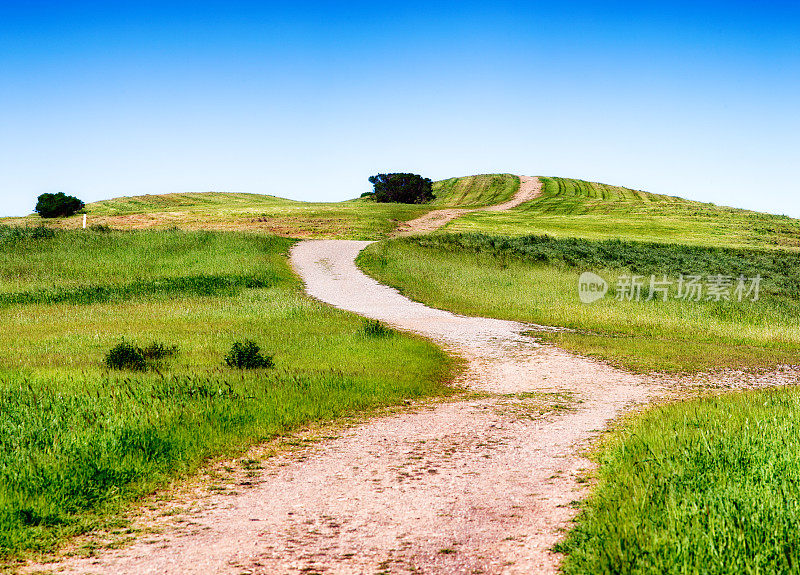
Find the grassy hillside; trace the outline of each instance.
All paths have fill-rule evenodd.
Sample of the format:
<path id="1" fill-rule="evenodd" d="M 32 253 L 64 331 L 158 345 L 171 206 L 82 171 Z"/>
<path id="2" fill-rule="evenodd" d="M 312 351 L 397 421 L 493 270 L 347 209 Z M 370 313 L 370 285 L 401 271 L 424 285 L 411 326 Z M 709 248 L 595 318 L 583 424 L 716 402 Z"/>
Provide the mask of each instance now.
<path id="1" fill-rule="evenodd" d="M 383 237 L 395 228 L 398 222 L 418 217 L 431 208 L 423 206 L 392 204 L 382 204 L 360 199 L 334 203 L 306 203 L 264 195 L 207 192 L 199 193 L 136 196 L 106 200 L 88 204 L 86 209 L 89 225 L 103 225 L 118 229 L 165 229 L 176 227 L 187 230 L 231 231 L 247 231 L 301 238 L 375 239 Z M 79 228 L 83 219 L 81 215 L 47 223 L 62 228 Z M 35 225 L 42 221 L 36 215 L 23 218 L 5 219 L 0 222 L 12 225 Z"/>
<path id="2" fill-rule="evenodd" d="M 613 238 L 698 245 L 800 249 L 800 221 L 786 217 L 723 207 L 620 187 L 569 179 L 542 177 L 544 193 L 538 198 L 506 212 L 476 212 L 464 215 L 445 226 L 447 232 L 472 232 L 514 236 L 546 233 L 556 237 Z M 453 207 L 476 208 L 509 200 L 519 188 L 519 177 L 508 174 L 488 174 L 447 179 L 434 183 L 435 200 L 427 205 L 378 204 L 371 200 L 359 199 L 330 203 L 309 203 L 256 194 L 206 192 L 126 197 L 92 203 L 87 206 L 90 224 L 110 226 L 119 229 L 165 229 L 173 227 L 190 230 L 250 231 L 302 238 L 380 239 L 386 237 L 401 222 L 418 217 L 432 209 Z M 36 216 L 0 219 L 0 225 L 35 225 L 42 221 Z M 48 225 L 64 228 L 78 228 L 81 223 L 81 216 L 49 221 Z"/>
<path id="3" fill-rule="evenodd" d="M 477 212 L 466 215 L 450 223 L 444 230 L 450 232 L 470 232 L 514 236 L 546 233 L 558 237 L 579 237 L 591 239 L 619 238 L 642 241 L 679 243 L 695 245 L 742 247 L 762 247 L 800 249 L 800 221 L 787 217 L 717 206 L 674 197 L 647 193 L 626 188 L 569 179 L 542 177 L 544 193 L 538 198 L 506 212 Z"/>
<path id="4" fill-rule="evenodd" d="M 476 208 L 505 202 L 511 199 L 519 188 L 520 182 L 519 177 L 509 174 L 489 174 L 446 179 L 434 183 L 433 190 L 436 197 L 432 204 L 438 208 L 449 207 Z"/>
<path id="5" fill-rule="evenodd" d="M 367 199 L 328 203 L 310 203 L 257 194 L 208 192 L 122 197 L 88 204 L 86 209 L 89 225 L 105 225 L 117 229 L 164 229 L 175 227 L 188 230 L 249 231 L 301 238 L 376 239 L 387 236 L 400 222 L 415 218 L 434 208 L 449 207 L 477 207 L 505 201 L 514 195 L 520 185 L 517 176 L 500 174 L 453 178 L 434 183 L 437 199 L 430 205 L 379 204 Z M 48 225 L 69 229 L 81 227 L 82 215 L 69 218 L 49 221 Z M 37 225 L 42 221 L 38 216 L 0 219 L 0 224 L 21 225 Z"/>
<path id="6" fill-rule="evenodd" d="M 366 412 L 410 399 L 445 393 L 450 364 L 443 352 L 427 342 L 400 333 L 374 334 L 358 316 L 330 308 L 305 296 L 285 257 L 293 241 L 272 236 L 237 233 L 160 231 L 110 232 L 16 232 L 0 228 L 0 326 L 0 542 L 0 557 L 9 557 L 28 549 L 51 550 L 63 537 L 91 529 L 132 501 L 178 475 L 193 471 L 209 457 L 235 454 L 250 445 L 290 431 L 303 424 Z M 155 341 L 179 350 L 149 371 L 109 370 L 104 365 L 105 353 L 123 339 L 143 347 Z M 225 366 L 224 358 L 234 341 L 256 340 L 265 352 L 274 356 L 275 368 L 245 372 Z"/>
<path id="7" fill-rule="evenodd" d="M 578 331 L 540 336 L 549 338 L 561 346 L 585 354 L 598 356 L 636 370 L 696 371 L 727 367 L 751 367 L 800 362 L 800 274 L 800 257 L 797 253 L 772 250 L 727 249 L 612 241 L 598 241 L 536 237 L 507 238 L 494 236 L 435 234 L 372 244 L 359 256 L 359 264 L 375 278 L 428 305 L 470 315 L 487 316 L 570 328 Z M 736 301 L 732 284 L 728 301 L 709 301 L 704 291 L 701 301 L 676 299 L 677 279 L 681 275 L 762 276 L 759 301 Z M 642 296 L 647 296 L 650 275 L 673 280 L 667 302 L 660 295 L 651 301 L 615 300 L 616 278 L 628 274 L 643 276 Z M 578 278 L 583 271 L 597 272 L 611 284 L 609 296 L 588 306 L 578 298 Z"/>

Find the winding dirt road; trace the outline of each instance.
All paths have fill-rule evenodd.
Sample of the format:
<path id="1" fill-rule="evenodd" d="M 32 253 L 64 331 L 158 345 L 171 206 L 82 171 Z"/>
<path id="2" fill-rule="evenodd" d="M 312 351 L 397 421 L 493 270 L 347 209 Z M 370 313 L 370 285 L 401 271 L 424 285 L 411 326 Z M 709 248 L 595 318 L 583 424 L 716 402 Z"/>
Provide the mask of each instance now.
<path id="1" fill-rule="evenodd" d="M 237 574 L 514 573 L 556 573 L 559 557 L 549 550 L 563 534 L 575 512 L 571 503 L 585 495 L 585 483 L 579 479 L 591 465 L 581 454 L 591 439 L 625 408 L 649 399 L 657 387 L 634 375 L 536 343 L 523 334 L 530 326 L 507 321 L 459 316 L 416 303 L 361 273 L 353 261 L 368 242 L 326 240 L 300 242 L 290 256 L 311 297 L 429 338 L 468 362 L 459 384 L 476 392 L 463 399 L 434 404 L 372 420 L 341 432 L 341 436 L 271 459 L 246 491 L 233 495 L 215 495 L 198 510 L 184 515 L 158 535 L 90 559 L 72 559 L 55 567 L 57 571 L 77 573 L 196 574 L 223 573 Z"/>

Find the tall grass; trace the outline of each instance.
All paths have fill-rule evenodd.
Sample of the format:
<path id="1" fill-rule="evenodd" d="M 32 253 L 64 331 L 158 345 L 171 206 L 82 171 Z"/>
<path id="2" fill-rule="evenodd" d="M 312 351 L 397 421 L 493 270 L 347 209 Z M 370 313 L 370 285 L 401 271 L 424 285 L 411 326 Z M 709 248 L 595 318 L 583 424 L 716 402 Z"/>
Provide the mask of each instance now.
<path id="1" fill-rule="evenodd" d="M 800 303 L 800 253 L 785 251 L 716 247 L 629 241 L 619 239 L 592 241 L 581 238 L 557 238 L 546 235 L 510 237 L 479 234 L 441 234 L 411 238 L 405 241 L 418 246 L 457 254 L 472 253 L 502 265 L 509 262 L 540 263 L 554 265 L 562 269 L 577 268 L 584 270 L 610 270 L 647 275 L 653 274 L 673 276 L 697 274 L 704 276 L 721 273 L 747 277 L 762 276 L 761 293 L 771 300 L 778 300 L 792 312 L 798 312 Z"/>
<path id="2" fill-rule="evenodd" d="M 122 504 L 147 493 L 176 474 L 191 472 L 208 456 L 234 453 L 253 443 L 263 441 L 308 422 L 327 420 L 430 394 L 440 389 L 432 380 L 433 372 L 398 383 L 383 375 L 351 374 L 322 366 L 318 372 L 297 374 L 290 369 L 246 379 L 227 376 L 175 376 L 163 378 L 142 376 L 85 378 L 73 382 L 66 394 L 48 382 L 13 375 L 0 380 L 0 554 L 10 554 L 24 549 L 49 550 L 63 537 L 92 527 L 98 517 L 118 510 Z"/>
<path id="3" fill-rule="evenodd" d="M 577 332 L 538 335 L 578 352 L 595 355 L 636 370 L 695 371 L 726 367 L 754 367 L 797 362 L 800 357 L 800 325 L 798 321 L 798 255 L 779 251 L 722 249 L 612 241 L 594 241 L 545 237 L 510 238 L 475 235 L 438 234 L 373 244 L 363 251 L 358 263 L 374 277 L 397 288 L 410 297 L 436 307 L 470 315 L 494 317 L 571 328 Z M 760 301 L 685 301 L 681 300 L 615 301 L 613 277 L 629 271 L 641 274 L 719 273 L 735 275 L 761 273 L 764 278 Z M 578 296 L 578 277 L 582 271 L 596 271 L 611 281 L 611 295 L 591 305 L 582 304 Z"/>
<path id="4" fill-rule="evenodd" d="M 191 288 L 190 283 L 210 285 L 217 279 L 222 283 L 247 284 L 247 278 L 275 283 L 278 269 L 285 280 L 292 277 L 290 272 L 277 265 L 288 251 L 291 241 L 273 236 L 257 236 L 241 233 L 184 232 L 170 230 L 156 233 L 139 231 L 125 232 L 49 231 L 50 236 L 42 237 L 29 234 L 24 240 L 4 241 L 0 238 L 0 294 L 23 293 L 32 302 L 49 294 L 64 294 L 89 286 L 113 291 L 146 292 L 162 283 L 160 289 L 169 291 L 169 285 L 179 291 L 202 293 L 206 287 Z M 74 296 L 64 295 L 65 301 Z"/>
<path id="5" fill-rule="evenodd" d="M 0 556 L 10 557 L 28 550 L 50 550 L 66 537 L 91 528 L 174 476 L 191 472 L 210 457 L 230 454 L 308 422 L 328 420 L 447 391 L 450 362 L 436 346 L 406 335 L 365 340 L 362 318 L 327 307 L 304 296 L 285 259 L 290 240 L 237 233 L 219 234 L 166 231 L 98 234 L 60 231 L 47 238 L 27 238 L 14 249 L 2 246 L 4 274 L 15 268 L 17 286 L 25 287 L 28 298 L 0 307 L 0 493 Z M 157 341 L 179 346 L 180 352 L 148 372 L 107 370 L 105 354 L 122 339 L 135 342 Z M 235 341 L 254 340 L 274 359 L 275 369 L 246 372 L 225 366 L 225 356 Z M 31 294 L 58 293 L 59 297 L 34 299 Z M 78 258 L 84 265 L 70 266 Z"/>
<path id="6" fill-rule="evenodd" d="M 564 568 L 566 574 L 691 573 L 723 574 L 796 573 L 800 564 L 800 467 L 800 391 L 796 388 L 765 391 L 752 391 L 689 401 L 655 408 L 637 417 L 603 443 L 598 457 L 601 463 L 599 482 L 573 531 L 559 549 L 567 553 Z"/>

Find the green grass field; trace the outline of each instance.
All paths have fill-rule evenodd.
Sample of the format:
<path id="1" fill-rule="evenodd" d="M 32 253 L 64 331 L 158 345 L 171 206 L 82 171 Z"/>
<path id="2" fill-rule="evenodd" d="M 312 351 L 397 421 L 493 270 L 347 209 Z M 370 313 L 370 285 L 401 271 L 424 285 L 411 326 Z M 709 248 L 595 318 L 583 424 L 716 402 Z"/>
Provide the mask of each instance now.
<path id="1" fill-rule="evenodd" d="M 552 334 L 540 332 L 539 336 L 578 353 L 596 356 L 638 371 L 696 371 L 722 368 L 760 367 L 788 363 L 800 363 L 800 304 L 800 257 L 796 253 L 771 250 L 730 249 L 534 237 L 512 239 L 494 236 L 436 234 L 377 243 L 366 248 L 357 262 L 375 278 L 428 305 L 461 313 L 571 328 L 577 331 Z M 617 301 L 614 297 L 614 278 L 626 273 L 663 276 L 675 279 L 681 274 L 764 275 L 759 301 L 705 301 L 675 300 L 675 284 L 667 302 L 660 295 L 650 301 Z M 610 296 L 587 306 L 578 297 L 578 277 L 583 271 L 594 271 L 612 282 Z"/>
<path id="2" fill-rule="evenodd" d="M 714 246 L 743 247 L 800 248 L 800 221 L 786 217 L 712 205 L 669 196 L 652 194 L 621 187 L 568 179 L 542 177 L 544 191 L 540 197 L 506 212 L 475 212 L 454 220 L 443 230 L 447 232 L 468 232 L 511 236 L 547 234 L 559 237 L 579 237 L 591 239 L 624 239 Z"/>
<path id="3" fill-rule="evenodd" d="M 192 472 L 210 458 L 232 454 L 305 424 L 359 414 L 412 399 L 447 393 L 451 361 L 433 344 L 400 333 L 377 334 L 359 317 L 330 308 L 304 296 L 285 259 L 292 240 L 255 234 L 165 231 L 111 232 L 57 232 L 49 238 L 26 234 L 0 234 L 0 266 L 4 287 L 0 297 L 0 553 L 6 559 L 30 550 L 50 551 L 66 537 L 90 529 L 172 478 Z M 154 371 L 108 371 L 104 365 L 104 354 L 123 339 L 143 346 L 155 341 L 178 346 L 179 352 Z M 234 341 L 252 339 L 274 357 L 275 369 L 244 372 L 224 366 L 223 359 Z"/>
<path id="4" fill-rule="evenodd" d="M 597 455 L 601 464 L 598 483 L 575 528 L 557 549 L 567 553 L 563 572 L 570 575 L 654 573 L 675 574 L 693 573 L 718 574 L 796 573 L 800 564 L 800 533 L 796 528 L 800 518 L 800 451 L 797 444 L 800 431 L 800 390 L 793 388 L 743 392 L 686 401 L 653 408 L 633 418 L 603 442 Z"/>

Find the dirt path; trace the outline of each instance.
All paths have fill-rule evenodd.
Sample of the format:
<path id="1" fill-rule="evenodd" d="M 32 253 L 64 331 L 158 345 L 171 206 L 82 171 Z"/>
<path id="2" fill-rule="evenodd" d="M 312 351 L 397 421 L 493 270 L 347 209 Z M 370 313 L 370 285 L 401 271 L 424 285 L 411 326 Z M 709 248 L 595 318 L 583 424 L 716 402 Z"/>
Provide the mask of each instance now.
<path id="1" fill-rule="evenodd" d="M 319 442 L 297 453 L 272 458 L 246 492 L 209 496 L 199 510 L 174 517 L 174 524 L 157 535 L 92 559 L 73 559 L 56 567 L 59 572 L 82 573 L 190 574 L 413 573 L 556 573 L 559 558 L 550 551 L 576 513 L 570 503 L 586 495 L 580 476 L 591 465 L 580 453 L 594 435 L 624 408 L 647 399 L 655 389 L 637 377 L 553 348 L 539 346 L 521 333 L 529 326 L 501 320 L 463 317 L 415 303 L 359 272 L 353 260 L 368 241 L 302 241 L 292 251 L 292 262 L 315 298 L 430 338 L 468 360 L 468 367 L 459 383 L 479 393 L 467 400 L 453 401 L 373 420 L 344 431 L 339 438 Z"/>
<path id="2" fill-rule="evenodd" d="M 503 203 L 481 208 L 471 209 L 450 208 L 432 211 L 418 218 L 400 224 L 393 235 L 397 236 L 428 233 L 436 230 L 453 220 L 465 214 L 477 211 L 501 211 L 510 209 L 535 198 L 541 194 L 542 185 L 538 178 L 529 176 L 520 176 L 520 188 L 512 199 Z"/>

